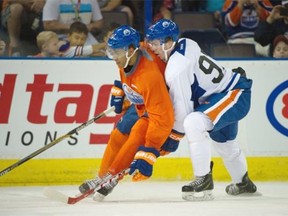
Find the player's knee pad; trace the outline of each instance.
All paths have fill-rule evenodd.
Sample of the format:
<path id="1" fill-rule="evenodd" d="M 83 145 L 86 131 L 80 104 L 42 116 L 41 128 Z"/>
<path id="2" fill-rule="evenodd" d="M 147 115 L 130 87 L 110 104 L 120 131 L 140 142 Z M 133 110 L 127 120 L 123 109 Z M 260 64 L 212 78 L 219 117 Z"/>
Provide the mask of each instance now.
<path id="1" fill-rule="evenodd" d="M 213 129 L 213 124 L 211 120 L 208 116 L 201 112 L 192 112 L 184 119 L 184 123 L 183 124 L 186 136 L 187 136 L 189 142 L 197 142 L 202 140 L 206 138 L 206 132 Z"/>
<path id="2" fill-rule="evenodd" d="M 223 159 L 227 161 L 231 161 L 238 157 L 241 153 L 241 151 L 240 147 L 236 144 L 235 140 L 230 141 L 224 142 L 222 143 L 214 141 L 213 142 L 214 147 L 217 152 Z"/>

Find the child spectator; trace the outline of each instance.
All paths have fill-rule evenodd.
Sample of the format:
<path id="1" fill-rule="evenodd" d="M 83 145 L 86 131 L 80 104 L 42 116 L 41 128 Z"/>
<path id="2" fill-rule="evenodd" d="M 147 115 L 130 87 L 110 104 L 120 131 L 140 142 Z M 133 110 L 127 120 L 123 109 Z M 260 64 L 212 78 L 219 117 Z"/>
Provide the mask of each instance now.
<path id="1" fill-rule="evenodd" d="M 267 18 L 267 19 L 260 22 L 259 25 L 256 30 L 255 33 L 254 37 L 257 42 L 263 46 L 270 45 L 270 48 L 269 53 L 272 53 L 273 42 L 275 38 L 279 35 L 284 35 L 288 34 L 288 15 L 282 14 L 281 11 L 286 8 L 287 11 L 288 9 L 288 0 L 282 0 L 282 5 L 278 5 L 274 6 L 271 12 Z"/>
<path id="2" fill-rule="evenodd" d="M 279 35 L 274 39 L 273 46 L 273 58 L 288 58 L 288 37 L 284 35 Z"/>
<path id="3" fill-rule="evenodd" d="M 72 23 L 69 30 L 68 37 L 68 41 L 61 46 L 60 48 L 61 56 L 67 57 L 86 56 L 105 56 L 105 52 L 104 49 L 106 45 L 105 43 L 99 43 L 91 45 L 85 45 L 85 43 L 87 39 L 89 31 L 87 27 L 84 23 L 77 21 L 73 23 Z"/>
<path id="4" fill-rule="evenodd" d="M 56 32 L 60 36 L 66 36 L 69 30 L 71 24 L 76 21 L 80 21 L 86 25 L 89 31 L 88 37 L 86 43 L 91 45 L 97 43 L 97 41 L 93 34 L 98 34 L 101 30 L 103 26 L 103 19 L 98 2 L 97 0 L 52 0 L 46 0 L 46 3 L 43 9 L 43 21 L 44 29 Z"/>
<path id="5" fill-rule="evenodd" d="M 41 52 L 38 54 L 33 57 L 55 57 L 59 56 L 59 41 L 58 37 L 56 33 L 51 31 L 41 31 L 43 32 L 39 33 L 36 39 L 38 48 Z"/>

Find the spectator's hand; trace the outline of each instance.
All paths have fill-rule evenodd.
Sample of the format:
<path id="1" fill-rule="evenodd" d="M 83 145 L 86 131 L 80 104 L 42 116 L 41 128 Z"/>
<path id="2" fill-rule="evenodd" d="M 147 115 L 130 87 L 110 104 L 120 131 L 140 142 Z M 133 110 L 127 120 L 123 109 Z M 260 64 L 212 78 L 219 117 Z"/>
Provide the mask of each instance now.
<path id="1" fill-rule="evenodd" d="M 283 16 L 280 16 L 280 9 L 284 7 L 280 5 L 275 5 L 277 6 L 274 6 L 269 16 L 268 16 L 266 21 L 271 24 L 276 20 L 283 18 Z"/>
<path id="2" fill-rule="evenodd" d="M 238 6 L 242 8 L 244 8 L 242 7 L 246 4 L 248 4 L 249 0 L 238 0 Z"/>
<path id="3" fill-rule="evenodd" d="M 44 0 L 31 0 L 31 10 L 36 12 L 37 13 L 41 13 L 45 4 L 46 1 Z"/>
<path id="4" fill-rule="evenodd" d="M 259 5 L 258 0 L 249 0 L 250 5 L 253 5 L 255 9 L 258 8 Z"/>

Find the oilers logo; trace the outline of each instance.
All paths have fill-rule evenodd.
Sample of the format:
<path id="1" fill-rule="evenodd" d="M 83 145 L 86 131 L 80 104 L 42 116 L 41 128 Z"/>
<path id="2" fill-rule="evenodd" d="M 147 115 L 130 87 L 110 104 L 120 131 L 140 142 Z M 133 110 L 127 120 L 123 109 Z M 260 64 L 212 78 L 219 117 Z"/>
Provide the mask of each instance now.
<path id="1" fill-rule="evenodd" d="M 268 98 L 266 105 L 266 113 L 269 120 L 273 127 L 279 132 L 284 135 L 288 137 L 288 80 L 286 80 L 286 81 L 277 86 L 271 93 Z"/>
<path id="2" fill-rule="evenodd" d="M 126 96 L 131 103 L 140 105 L 143 104 L 144 104 L 144 102 L 143 98 L 140 94 L 136 92 L 130 87 L 125 83 L 124 82 L 122 86 Z"/>

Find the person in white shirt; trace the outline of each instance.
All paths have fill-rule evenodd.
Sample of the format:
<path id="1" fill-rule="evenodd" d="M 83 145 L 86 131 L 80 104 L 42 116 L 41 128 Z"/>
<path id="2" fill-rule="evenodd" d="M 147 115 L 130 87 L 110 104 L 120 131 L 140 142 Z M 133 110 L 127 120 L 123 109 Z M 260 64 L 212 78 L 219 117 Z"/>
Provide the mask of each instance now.
<path id="1" fill-rule="evenodd" d="M 59 34 L 60 39 L 66 39 L 67 33 L 69 31 L 70 25 L 76 21 L 79 21 L 87 25 L 88 31 L 89 29 L 89 34 L 87 40 L 86 45 L 90 45 L 98 42 L 91 32 L 100 31 L 103 26 L 103 19 L 97 0 L 47 0 L 45 5 L 43 9 L 43 25 L 45 30 L 53 31 Z"/>
<path id="2" fill-rule="evenodd" d="M 230 195 L 236 195 L 244 193 L 255 193 L 257 189 L 253 182 L 248 177 L 246 158 L 243 152 L 237 144 L 235 140 L 238 132 L 238 122 L 248 114 L 250 107 L 252 80 L 247 78 L 245 71 L 241 68 L 233 69 L 225 68 L 213 59 L 202 52 L 200 48 L 196 42 L 190 39 L 184 38 L 179 39 L 179 29 L 176 23 L 170 20 L 162 19 L 149 28 L 146 34 L 146 40 L 151 50 L 167 63 L 165 74 L 165 78 L 174 107 L 174 116 L 175 120 L 173 130 L 184 133 L 188 140 L 190 151 L 190 155 L 196 179 L 190 183 L 182 187 L 182 196 L 184 200 L 209 200 L 213 199 L 212 191 L 214 187 L 212 175 L 212 168 L 210 142 L 213 141 L 215 149 L 223 159 L 225 165 L 232 179 L 232 183 L 226 187 L 226 192 Z"/>

